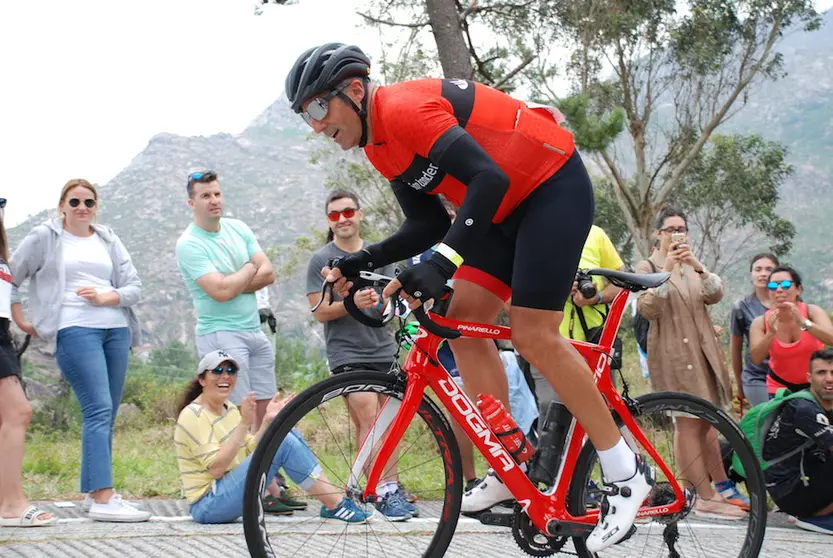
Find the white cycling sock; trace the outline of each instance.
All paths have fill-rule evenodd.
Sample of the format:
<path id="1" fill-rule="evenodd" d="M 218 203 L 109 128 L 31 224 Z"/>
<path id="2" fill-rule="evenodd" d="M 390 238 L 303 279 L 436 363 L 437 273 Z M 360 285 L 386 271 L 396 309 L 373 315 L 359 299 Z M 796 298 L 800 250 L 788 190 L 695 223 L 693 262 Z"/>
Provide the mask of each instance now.
<path id="1" fill-rule="evenodd" d="M 377 490 L 377 494 L 379 497 L 383 497 L 391 493 L 395 492 L 398 488 L 398 484 L 395 482 L 384 482 L 386 483 L 379 484 Z"/>
<path id="2" fill-rule="evenodd" d="M 636 456 L 623 437 L 620 437 L 618 443 L 608 450 L 603 450 L 597 451 L 604 476 L 608 482 L 616 482 L 629 479 L 635 475 L 636 471 Z"/>

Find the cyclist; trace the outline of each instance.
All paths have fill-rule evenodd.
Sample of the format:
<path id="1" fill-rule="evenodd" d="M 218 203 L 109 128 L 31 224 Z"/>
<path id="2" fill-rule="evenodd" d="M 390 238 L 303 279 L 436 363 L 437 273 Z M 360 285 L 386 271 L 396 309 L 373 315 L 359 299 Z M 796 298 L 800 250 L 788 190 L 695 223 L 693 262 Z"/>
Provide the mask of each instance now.
<path id="1" fill-rule="evenodd" d="M 511 294 L 512 344 L 545 376 L 586 431 L 598 452 L 608 489 L 599 523 L 587 539 L 588 551 L 597 552 L 624 538 L 653 482 L 653 469 L 625 443 L 595 385 L 587 363 L 559 333 L 559 327 L 594 211 L 592 185 L 569 132 L 558 125 L 548 109 L 532 107 L 488 86 L 462 79 L 422 79 L 383 87 L 369 81 L 370 61 L 358 47 L 333 42 L 307 50 L 297 60 L 286 78 L 286 93 L 292 108 L 318 133 L 329 135 L 343 150 L 361 146 L 375 168 L 389 180 L 406 220 L 391 237 L 342 259 L 327 277 L 343 293 L 349 286 L 343 278 L 415 255 L 440 242 L 431 258 L 404 271 L 384 290 L 387 297 L 400 288 L 412 308 L 439 295 L 452 275 L 456 292 L 447 316 L 456 320 L 492 323 Z M 462 376 L 471 393 L 490 393 L 509 406 L 506 376 L 493 341 L 484 339 L 459 339 L 451 342 Z M 512 495 L 493 473 L 465 497 L 463 511 L 484 509 Z M 460 209 L 453 226 L 439 198 L 440 192 Z"/>

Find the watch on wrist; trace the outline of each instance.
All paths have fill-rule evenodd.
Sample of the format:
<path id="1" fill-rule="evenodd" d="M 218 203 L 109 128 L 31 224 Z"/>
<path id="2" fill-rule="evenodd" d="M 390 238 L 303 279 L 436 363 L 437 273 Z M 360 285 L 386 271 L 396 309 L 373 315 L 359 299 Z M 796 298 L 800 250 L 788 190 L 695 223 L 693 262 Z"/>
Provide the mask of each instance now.
<path id="1" fill-rule="evenodd" d="M 815 325 L 810 319 L 806 319 L 802 321 L 801 330 L 806 331 L 810 329 L 811 327 Z"/>
<path id="2" fill-rule="evenodd" d="M 603 304 L 604 302 L 604 297 L 602 293 L 600 292 L 599 291 L 597 298 L 597 304 Z"/>

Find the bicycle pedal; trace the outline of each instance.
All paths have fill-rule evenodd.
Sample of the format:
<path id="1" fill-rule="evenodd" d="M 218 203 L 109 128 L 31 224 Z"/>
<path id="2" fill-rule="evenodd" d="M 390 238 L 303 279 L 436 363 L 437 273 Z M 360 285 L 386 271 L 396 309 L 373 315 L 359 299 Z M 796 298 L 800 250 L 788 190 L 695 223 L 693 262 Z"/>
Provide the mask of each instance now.
<path id="1" fill-rule="evenodd" d="M 636 525 L 632 525 L 631 527 L 624 537 L 616 543 L 615 544 L 617 545 L 623 543 L 629 539 L 636 533 L 637 529 Z"/>
<path id="2" fill-rule="evenodd" d="M 511 528 L 513 519 L 515 514 L 513 513 L 496 513 L 487 510 L 476 514 L 466 515 L 475 519 L 476 519 L 485 525 Z"/>

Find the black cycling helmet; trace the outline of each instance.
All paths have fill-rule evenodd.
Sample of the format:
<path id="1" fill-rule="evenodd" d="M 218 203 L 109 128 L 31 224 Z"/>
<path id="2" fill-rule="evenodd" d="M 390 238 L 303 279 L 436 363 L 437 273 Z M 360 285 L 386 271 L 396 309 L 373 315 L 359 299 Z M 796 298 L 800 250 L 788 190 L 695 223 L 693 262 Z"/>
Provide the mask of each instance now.
<path id="1" fill-rule="evenodd" d="M 366 87 L 369 80 L 370 61 L 359 47 L 340 43 L 329 43 L 316 47 L 310 48 L 297 59 L 286 78 L 285 91 L 293 111 L 300 114 L 304 103 L 316 95 L 326 92 L 333 92 L 338 85 L 346 79 L 353 77 L 362 79 Z M 362 124 L 362 137 L 360 141 L 361 148 L 366 144 L 367 128 L 366 116 L 368 96 L 364 97 L 360 108 L 346 95 L 340 91 L 335 94 L 350 104 L 360 117 Z"/>

